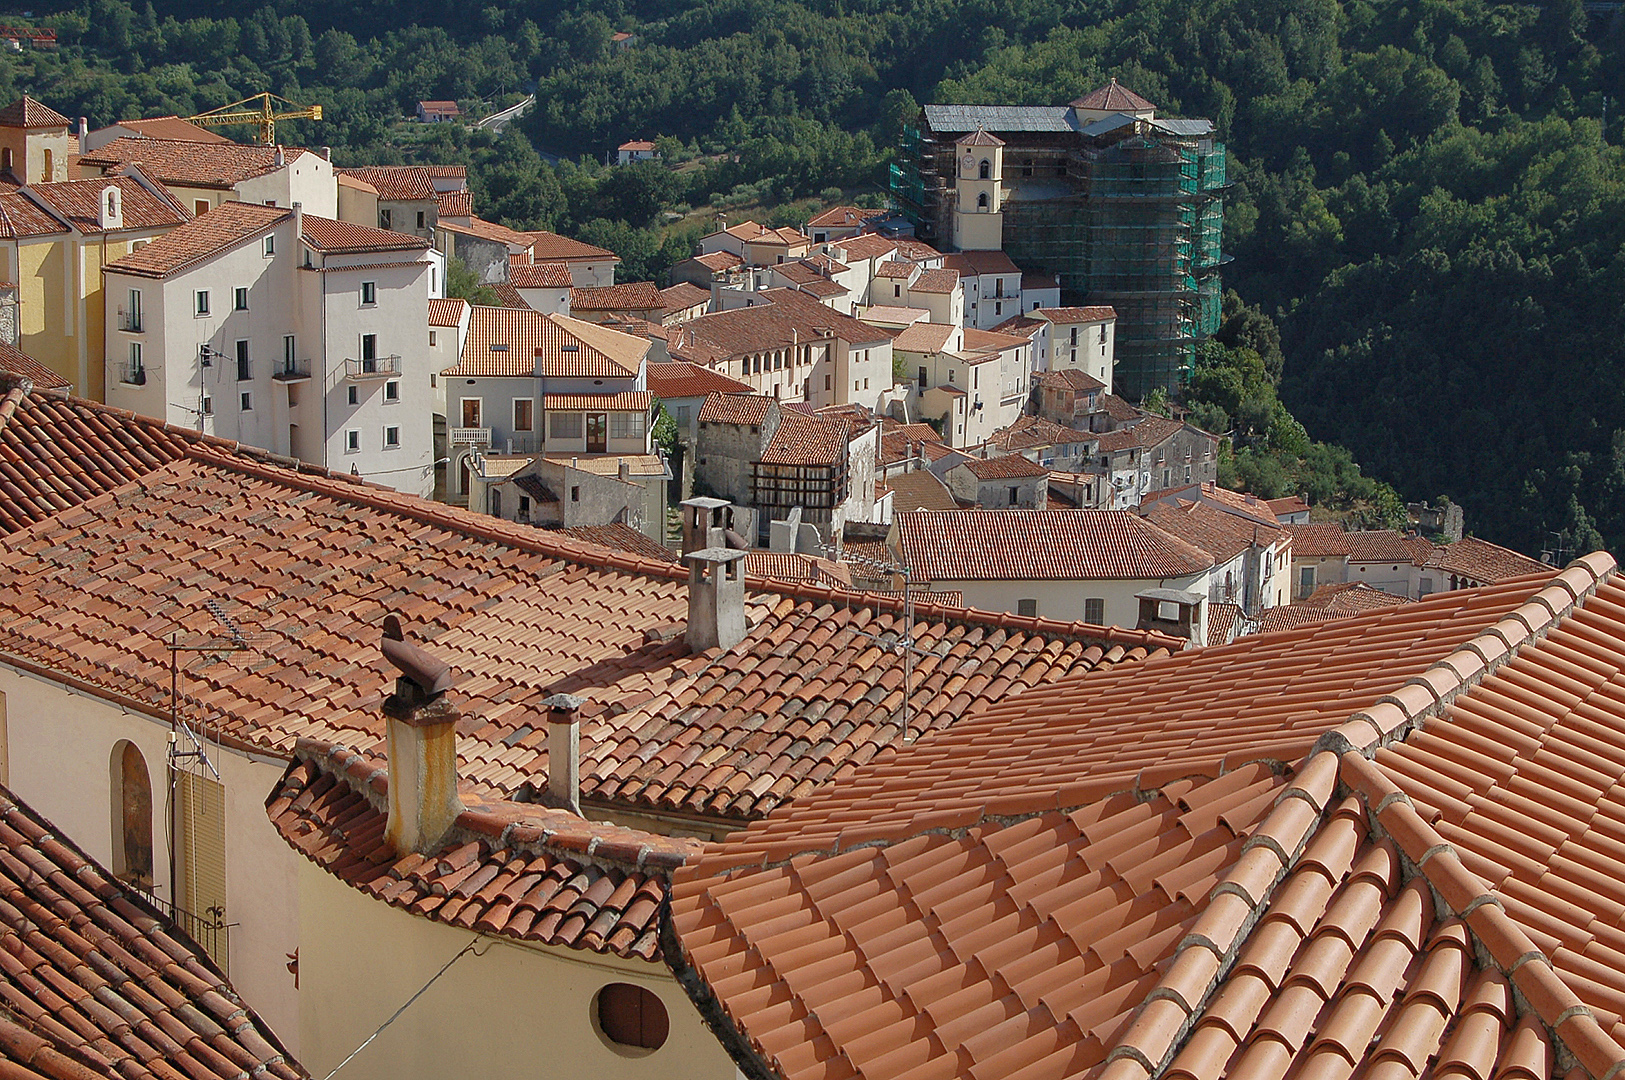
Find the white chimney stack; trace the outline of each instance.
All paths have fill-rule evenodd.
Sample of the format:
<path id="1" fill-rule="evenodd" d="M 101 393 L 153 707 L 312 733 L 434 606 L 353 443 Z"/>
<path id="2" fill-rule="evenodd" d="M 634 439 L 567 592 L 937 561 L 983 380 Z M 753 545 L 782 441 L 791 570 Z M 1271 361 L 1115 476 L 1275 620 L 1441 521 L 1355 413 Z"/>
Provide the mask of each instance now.
<path id="1" fill-rule="evenodd" d="M 728 649 L 742 641 L 745 635 L 743 559 L 745 551 L 724 547 L 709 547 L 683 554 L 683 559 L 689 566 L 689 614 L 685 640 L 693 652 L 703 652 L 713 648 Z"/>
<path id="2" fill-rule="evenodd" d="M 437 850 L 463 809 L 458 790 L 455 726 L 460 714 L 446 695 L 453 682 L 450 668 L 413 643 L 406 641 L 398 617 L 386 615 L 382 652 L 400 672 L 394 691 L 383 703 L 389 777 L 385 840 L 399 853 L 414 851 L 426 854 Z"/>

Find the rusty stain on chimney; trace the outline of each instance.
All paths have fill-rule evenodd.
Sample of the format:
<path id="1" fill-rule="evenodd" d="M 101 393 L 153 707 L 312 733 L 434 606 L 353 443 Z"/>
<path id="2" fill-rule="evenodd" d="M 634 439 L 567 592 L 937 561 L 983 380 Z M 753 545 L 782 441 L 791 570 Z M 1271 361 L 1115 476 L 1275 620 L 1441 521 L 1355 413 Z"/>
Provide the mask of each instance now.
<path id="1" fill-rule="evenodd" d="M 449 666 L 407 639 L 400 619 L 392 614 L 385 617 L 381 650 L 388 661 L 399 671 L 394 692 L 383 702 L 389 775 L 386 839 L 397 852 L 415 851 L 424 854 L 435 851 L 463 809 L 458 790 L 455 725 L 461 714 L 446 696 L 455 681 Z"/>

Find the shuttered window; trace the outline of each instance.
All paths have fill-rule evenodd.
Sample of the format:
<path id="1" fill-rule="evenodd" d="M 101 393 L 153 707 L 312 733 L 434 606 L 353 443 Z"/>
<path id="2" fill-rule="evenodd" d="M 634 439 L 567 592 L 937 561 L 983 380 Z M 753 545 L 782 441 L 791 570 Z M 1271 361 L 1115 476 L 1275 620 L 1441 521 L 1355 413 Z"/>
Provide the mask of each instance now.
<path id="1" fill-rule="evenodd" d="M 181 840 L 179 855 L 179 904 L 187 911 L 207 922 L 224 921 L 226 913 L 226 840 L 224 787 L 211 778 L 184 773 L 178 775 L 176 785 L 177 833 Z"/>
<path id="2" fill-rule="evenodd" d="M 614 1043 L 628 1048 L 652 1050 L 657 1049 L 665 1042 L 669 1032 L 669 1021 L 664 1005 L 656 995 L 643 987 L 622 983 L 615 983 L 604 986 L 597 997 L 597 1016 L 599 1028 L 607 1039 Z"/>

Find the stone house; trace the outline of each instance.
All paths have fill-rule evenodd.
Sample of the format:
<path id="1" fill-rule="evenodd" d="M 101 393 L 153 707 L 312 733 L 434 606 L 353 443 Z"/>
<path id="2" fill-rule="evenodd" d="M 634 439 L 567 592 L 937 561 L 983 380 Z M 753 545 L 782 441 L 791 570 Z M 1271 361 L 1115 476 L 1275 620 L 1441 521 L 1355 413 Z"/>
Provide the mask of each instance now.
<path id="1" fill-rule="evenodd" d="M 958 501 L 963 505 L 992 509 L 1047 509 L 1048 469 L 1017 454 L 972 459 L 958 463 L 944 472 L 943 480 Z"/>

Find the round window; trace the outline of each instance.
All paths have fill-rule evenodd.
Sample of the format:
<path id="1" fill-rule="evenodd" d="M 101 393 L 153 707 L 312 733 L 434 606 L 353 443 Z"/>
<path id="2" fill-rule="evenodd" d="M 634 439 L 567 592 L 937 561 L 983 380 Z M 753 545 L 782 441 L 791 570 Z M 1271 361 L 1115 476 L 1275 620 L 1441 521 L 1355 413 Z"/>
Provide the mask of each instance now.
<path id="1" fill-rule="evenodd" d="M 593 1006 L 595 1025 L 600 1034 L 617 1050 L 637 1052 L 652 1052 L 663 1045 L 669 1035 L 669 1021 L 665 1007 L 657 995 L 643 987 L 624 983 L 612 983 L 603 987 L 596 996 Z"/>

